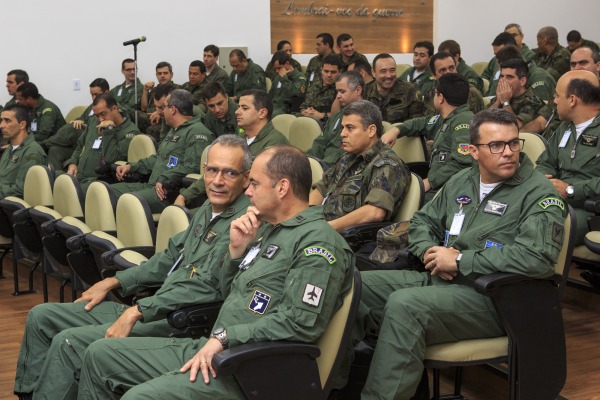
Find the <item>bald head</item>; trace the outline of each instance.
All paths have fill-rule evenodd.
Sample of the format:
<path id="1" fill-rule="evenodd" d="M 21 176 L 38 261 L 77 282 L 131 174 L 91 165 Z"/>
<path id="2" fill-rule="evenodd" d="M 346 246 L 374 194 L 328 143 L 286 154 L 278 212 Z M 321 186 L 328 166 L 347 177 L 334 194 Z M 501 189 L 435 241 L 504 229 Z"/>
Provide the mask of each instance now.
<path id="1" fill-rule="evenodd" d="M 582 70 L 574 70 L 566 73 L 558 80 L 555 92 L 554 103 L 556 104 L 558 113 L 561 120 L 570 121 L 577 124 L 587 121 L 595 116 L 600 110 L 600 83 L 597 76 L 593 72 Z"/>
<path id="2" fill-rule="evenodd" d="M 580 47 L 573 51 L 570 60 L 570 65 L 571 71 L 583 70 L 592 72 L 594 74 L 598 77 L 599 72 L 600 68 L 600 58 L 597 52 L 588 47 Z"/>

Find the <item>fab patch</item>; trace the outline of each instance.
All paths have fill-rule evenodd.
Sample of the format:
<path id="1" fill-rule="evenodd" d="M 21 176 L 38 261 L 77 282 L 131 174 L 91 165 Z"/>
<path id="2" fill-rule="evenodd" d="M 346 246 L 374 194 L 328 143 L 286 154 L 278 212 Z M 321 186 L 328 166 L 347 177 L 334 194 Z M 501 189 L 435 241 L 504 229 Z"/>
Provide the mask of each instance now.
<path id="1" fill-rule="evenodd" d="M 217 236 L 217 233 L 211 230 L 210 229 L 204 237 L 204 242 L 210 245 Z"/>
<path id="2" fill-rule="evenodd" d="M 264 252 L 263 252 L 261 256 L 264 258 L 271 259 L 273 259 L 280 249 L 280 247 L 275 245 L 271 245 L 268 245 Z"/>
<path id="3" fill-rule="evenodd" d="M 585 146 L 594 147 L 596 147 L 598 143 L 598 137 L 595 136 L 582 134 L 581 137 L 581 144 Z"/>
<path id="4" fill-rule="evenodd" d="M 429 119 L 427 123 L 428 125 L 432 125 L 436 123 L 438 120 L 440 116 L 441 115 L 436 115 L 429 118 Z"/>
<path id="5" fill-rule="evenodd" d="M 464 129 L 466 129 L 468 130 L 470 126 L 469 124 L 464 123 L 462 124 L 457 125 L 454 129 L 456 131 Z"/>
<path id="6" fill-rule="evenodd" d="M 167 166 L 169 168 L 173 168 L 177 166 L 178 164 L 178 158 L 173 156 L 169 156 L 169 160 Z"/>
<path id="7" fill-rule="evenodd" d="M 492 200 L 488 200 L 485 207 L 483 211 L 486 213 L 493 214 L 501 216 L 505 213 L 508 205 L 504 203 L 497 202 Z"/>
<path id="8" fill-rule="evenodd" d="M 459 154 L 464 155 L 469 155 L 469 144 L 467 143 L 460 143 L 458 146 L 457 150 Z"/>
<path id="9" fill-rule="evenodd" d="M 45 108 L 41 113 L 41 115 L 43 115 L 48 112 L 52 112 L 52 108 Z"/>
<path id="10" fill-rule="evenodd" d="M 490 240 L 486 240 L 485 244 L 484 249 L 495 247 L 501 249 L 503 246 L 500 244 Z"/>
<path id="11" fill-rule="evenodd" d="M 438 161 L 441 163 L 445 163 L 447 159 L 448 153 L 449 152 L 440 152 L 438 156 Z"/>
<path id="12" fill-rule="evenodd" d="M 203 140 L 208 141 L 208 138 L 204 135 L 195 135 L 194 138 L 196 140 Z"/>
<path id="13" fill-rule="evenodd" d="M 335 256 L 326 249 L 322 247 L 316 246 L 312 247 L 309 247 L 304 249 L 305 256 L 320 256 L 326 259 L 330 265 L 335 264 L 336 260 Z"/>
<path id="14" fill-rule="evenodd" d="M 271 296 L 258 290 L 255 290 L 251 300 L 249 304 L 248 309 L 252 312 L 256 314 L 263 315 L 266 311 L 268 307 L 269 303 L 271 299 Z"/>
<path id="15" fill-rule="evenodd" d="M 561 199 L 553 197 L 547 197 L 538 202 L 538 205 L 544 210 L 551 206 L 555 206 L 560 208 L 560 209 L 564 211 L 565 207 L 564 203 Z"/>
<path id="16" fill-rule="evenodd" d="M 318 308 L 320 302 L 321 296 L 323 292 L 323 289 L 318 287 L 311 284 L 307 284 L 305 288 L 302 300 L 304 303 Z"/>

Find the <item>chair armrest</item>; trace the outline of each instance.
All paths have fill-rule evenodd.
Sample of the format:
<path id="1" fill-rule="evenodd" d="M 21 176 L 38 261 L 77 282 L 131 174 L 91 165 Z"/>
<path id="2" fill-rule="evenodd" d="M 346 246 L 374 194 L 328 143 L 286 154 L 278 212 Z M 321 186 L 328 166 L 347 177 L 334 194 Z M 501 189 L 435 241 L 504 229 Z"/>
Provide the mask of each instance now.
<path id="1" fill-rule="evenodd" d="M 294 354 L 304 354 L 313 360 L 320 356 L 320 349 L 314 344 L 297 342 L 279 341 L 267 341 L 265 342 L 247 343 L 225 350 L 216 354 L 212 360 L 212 365 L 216 370 L 219 375 L 225 376 L 234 374 L 242 363 L 251 362 L 259 358 L 267 357 L 288 356 Z"/>
<path id="2" fill-rule="evenodd" d="M 27 208 L 23 209 L 17 209 L 17 210 L 13 212 L 13 224 L 31 222 L 31 218 L 29 214 L 29 212 L 30 208 Z"/>
<path id="3" fill-rule="evenodd" d="M 87 246 L 85 239 L 86 234 L 85 233 L 83 234 L 77 235 L 67 238 L 66 243 L 67 248 L 71 250 L 72 251 L 77 251 Z"/>
<path id="4" fill-rule="evenodd" d="M 478 293 L 491 297 L 497 294 L 498 291 L 512 284 L 521 283 L 532 281 L 547 280 L 553 282 L 557 287 L 563 283 L 563 277 L 557 274 L 556 274 L 547 278 L 534 278 L 519 274 L 513 273 L 495 272 L 478 278 L 475 282 L 475 288 Z"/>
<path id="5" fill-rule="evenodd" d="M 596 214 L 600 214 L 600 197 L 595 197 L 597 198 L 593 198 L 585 200 L 584 205 L 584 209 L 589 212 Z"/>
<path id="6" fill-rule="evenodd" d="M 104 266 L 109 267 L 115 267 L 114 257 L 124 251 L 128 250 L 137 252 L 148 258 L 155 254 L 156 247 L 152 246 L 137 246 L 131 247 L 121 248 L 104 252 L 101 256 Z"/>
<path id="7" fill-rule="evenodd" d="M 47 221 L 41 224 L 41 230 L 43 234 L 43 235 L 48 236 L 53 235 L 57 233 L 56 224 L 59 220 L 60 219 L 56 219 L 48 221 Z"/>

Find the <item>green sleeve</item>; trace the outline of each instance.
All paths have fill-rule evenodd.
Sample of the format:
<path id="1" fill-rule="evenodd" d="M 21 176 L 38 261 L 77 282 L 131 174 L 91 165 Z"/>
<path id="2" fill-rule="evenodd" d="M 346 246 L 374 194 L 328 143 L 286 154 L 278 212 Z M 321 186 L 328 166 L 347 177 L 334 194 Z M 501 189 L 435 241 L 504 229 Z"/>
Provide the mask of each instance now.
<path id="1" fill-rule="evenodd" d="M 431 130 L 430 126 L 433 127 L 438 125 L 436 123 L 432 124 L 428 124 L 435 116 L 433 117 L 423 117 L 413 118 L 399 124 L 394 125 L 400 130 L 399 137 L 408 136 L 426 136 L 430 129 Z"/>
<path id="2" fill-rule="evenodd" d="M 206 193 L 205 182 L 202 177 L 194 182 L 187 188 L 181 189 L 180 194 L 185 198 L 187 202 L 189 202 L 194 199 L 197 198 Z"/>
<path id="3" fill-rule="evenodd" d="M 102 133 L 103 138 L 102 141 L 102 148 L 104 161 L 108 163 L 112 163 L 119 161 L 127 160 L 129 145 L 134 135 L 140 132 L 133 133 L 133 132 L 124 131 L 117 129 L 104 129 Z"/>
<path id="4" fill-rule="evenodd" d="M 57 113 L 61 112 L 56 109 L 52 108 L 51 111 L 46 111 L 42 110 L 42 114 L 37 121 L 37 129 L 34 133 L 36 141 L 40 142 L 47 139 L 55 130 L 60 127 L 55 125 L 57 125 Z"/>
<path id="5" fill-rule="evenodd" d="M 186 147 L 182 163 L 180 163 L 174 168 L 166 169 L 158 179 L 158 182 L 163 183 L 169 180 L 181 178 L 188 174 L 196 173 L 200 173 L 200 161 L 202 153 L 207 146 L 211 144 L 214 139 L 213 135 L 205 128 L 204 129 L 200 129 L 189 132 L 186 137 L 185 145 Z"/>
<path id="6" fill-rule="evenodd" d="M 147 175 L 151 174 L 153 169 L 157 162 L 157 156 L 158 155 L 154 154 L 146 158 L 142 159 L 137 162 L 130 163 L 131 167 L 131 172 L 138 172 L 141 174 Z"/>
<path id="7" fill-rule="evenodd" d="M 73 164 L 78 165 L 80 157 L 85 145 L 85 140 L 88 133 L 87 133 L 89 129 L 96 129 L 95 125 L 92 127 L 90 123 L 85 131 L 81 134 L 77 140 L 76 147 L 71 156 L 65 163 L 66 166 Z"/>
<path id="8" fill-rule="evenodd" d="M 225 85 L 224 84 L 226 92 L 229 96 L 233 96 L 234 90 L 234 77 L 236 74 L 232 72 L 232 74 L 230 74 Z"/>
<path id="9" fill-rule="evenodd" d="M 34 148 L 30 147 L 21 157 L 23 158 L 13 185 L 0 185 L 0 199 L 9 196 L 13 196 L 22 197 L 24 192 L 24 181 L 29 168 L 35 165 L 42 165 L 46 164 L 46 155 L 40 147 Z"/>

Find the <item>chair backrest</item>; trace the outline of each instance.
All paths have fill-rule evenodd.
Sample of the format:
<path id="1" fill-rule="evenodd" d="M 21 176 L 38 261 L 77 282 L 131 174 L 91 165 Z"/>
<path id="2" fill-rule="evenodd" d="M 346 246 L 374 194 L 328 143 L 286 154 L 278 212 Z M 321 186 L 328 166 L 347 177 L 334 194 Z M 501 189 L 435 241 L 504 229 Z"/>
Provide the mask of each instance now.
<path id="1" fill-rule="evenodd" d="M 54 203 L 54 210 L 64 216 L 83 217 L 84 211 L 85 197 L 78 182 L 76 177 L 66 174 L 62 174 L 56 178 L 53 191 Z"/>
<path id="2" fill-rule="evenodd" d="M 71 109 L 67 114 L 65 118 L 66 123 L 70 123 L 77 118 L 81 116 L 82 113 L 86 110 L 87 106 L 83 105 L 79 105 L 81 106 L 76 106 Z"/>
<path id="3" fill-rule="evenodd" d="M 111 188 L 107 183 L 100 181 L 95 181 L 90 184 L 86 193 L 85 206 L 85 222 L 91 231 L 116 231 L 116 222 L 115 218 L 116 202 L 116 198 Z"/>
<path id="4" fill-rule="evenodd" d="M 154 154 L 156 154 L 157 145 L 155 139 L 148 135 L 144 134 L 138 134 L 132 138 L 128 148 L 128 162 L 136 162 L 141 159 L 149 157 Z"/>
<path id="5" fill-rule="evenodd" d="M 206 146 L 201 154 L 200 165 L 199 172 L 200 170 L 200 176 L 202 176 L 204 171 L 203 167 L 206 162 L 207 158 L 207 155 L 209 150 L 209 146 Z"/>
<path id="6" fill-rule="evenodd" d="M 412 66 L 409 64 L 396 64 L 396 76 L 399 77 L 407 70 Z"/>
<path id="7" fill-rule="evenodd" d="M 282 114 L 275 116 L 272 120 L 273 126 L 287 138 L 289 139 L 289 133 L 292 122 L 296 119 L 296 116 L 291 114 Z"/>
<path id="8" fill-rule="evenodd" d="M 525 140 L 524 146 L 522 151 L 529 157 L 534 165 L 536 164 L 537 160 L 542 153 L 546 150 L 547 142 L 545 138 L 540 135 L 535 133 L 523 132 L 519 132 L 519 137 Z"/>
<path id="9" fill-rule="evenodd" d="M 30 167 L 25 177 L 23 199 L 27 203 L 32 207 L 41 205 L 50 206 L 54 206 L 54 201 L 52 192 L 54 183 L 54 172 L 45 166 L 39 165 L 35 165 Z"/>
<path id="10" fill-rule="evenodd" d="M 166 247 L 167 249 L 169 239 L 176 234 L 186 230 L 191 219 L 190 211 L 185 208 L 175 205 L 171 205 L 164 209 L 159 220 L 156 236 L 156 248 L 155 253 L 162 252 Z"/>
<path id="11" fill-rule="evenodd" d="M 481 77 L 483 84 L 483 92 L 484 94 L 487 93 L 490 87 L 490 82 L 488 79 L 482 78 Z M 491 97 L 484 97 L 484 106 L 487 107 L 487 106 L 490 102 Z M 487 99 L 487 103 L 486 101 Z"/>
<path id="12" fill-rule="evenodd" d="M 405 163 L 418 162 L 423 162 L 427 161 L 427 157 L 425 151 L 425 147 L 424 142 L 422 137 L 420 136 L 409 137 L 405 136 L 397 139 L 392 149 Z"/>
<path id="13" fill-rule="evenodd" d="M 476 62 L 472 64 L 471 63 L 471 68 L 481 77 L 482 74 L 488 64 L 488 62 Z"/>
<path id="14" fill-rule="evenodd" d="M 272 86 L 272 82 L 270 78 L 266 77 L 265 80 L 266 92 L 270 92 L 270 90 Z"/>
<path id="15" fill-rule="evenodd" d="M 136 193 L 125 193 L 118 200 L 116 211 L 116 221 L 117 237 L 125 247 L 144 246 L 154 246 L 156 238 L 156 229 L 150 208 L 145 199 Z"/>
<path id="16" fill-rule="evenodd" d="M 394 222 L 408 221 L 411 219 L 415 212 L 419 210 L 422 206 L 424 201 L 424 185 L 422 179 L 418 175 L 411 171 L 411 183 L 408 191 L 402 202 L 400 208 L 394 218 Z"/>
<path id="17" fill-rule="evenodd" d="M 345 351 L 350 343 L 353 323 L 357 312 L 361 294 L 361 283 L 360 272 L 354 268 L 353 275 L 353 284 L 351 288 L 345 296 L 341 307 L 335 313 L 332 317 L 325 331 L 321 336 L 316 343 L 321 352 L 320 356 L 316 360 L 318 366 L 322 388 L 326 398 L 333 385 L 335 379 L 340 365 L 345 357 Z"/>
<path id="18" fill-rule="evenodd" d="M 382 121 L 383 130 L 384 134 L 386 132 L 393 127 L 393 123 L 392 125 L 391 123 L 386 121 Z"/>
<path id="19" fill-rule="evenodd" d="M 312 184 L 319 182 L 322 178 L 324 171 L 322 166 L 320 162 L 316 159 L 312 157 L 308 157 L 310 164 L 312 175 Z"/>
<path id="20" fill-rule="evenodd" d="M 316 120 L 308 117 L 297 117 L 291 124 L 289 132 L 289 138 L 290 144 L 304 151 L 309 150 L 312 146 L 314 139 L 322 134 L 321 128 Z"/>

